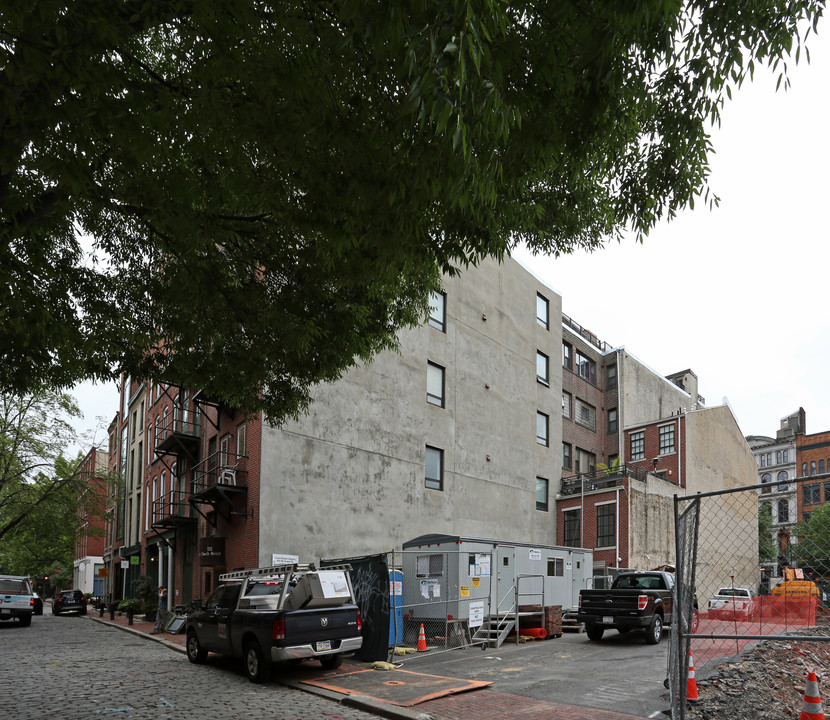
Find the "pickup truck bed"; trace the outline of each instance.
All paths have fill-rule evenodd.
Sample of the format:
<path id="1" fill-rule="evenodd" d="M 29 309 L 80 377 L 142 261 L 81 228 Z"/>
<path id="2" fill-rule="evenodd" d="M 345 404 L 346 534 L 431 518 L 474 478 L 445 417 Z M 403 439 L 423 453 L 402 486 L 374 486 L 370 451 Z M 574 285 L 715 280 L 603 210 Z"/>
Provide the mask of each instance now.
<path id="1" fill-rule="evenodd" d="M 296 564 L 220 575 L 221 584 L 212 594 L 202 609 L 188 616 L 186 628 L 188 658 L 195 663 L 204 662 L 209 651 L 242 659 L 247 677 L 254 682 L 261 682 L 268 676 L 272 663 L 289 660 L 319 659 L 324 668 L 335 668 L 342 662 L 342 654 L 360 649 L 362 642 L 360 614 L 354 602 L 346 565 L 318 571 L 313 566 Z"/>

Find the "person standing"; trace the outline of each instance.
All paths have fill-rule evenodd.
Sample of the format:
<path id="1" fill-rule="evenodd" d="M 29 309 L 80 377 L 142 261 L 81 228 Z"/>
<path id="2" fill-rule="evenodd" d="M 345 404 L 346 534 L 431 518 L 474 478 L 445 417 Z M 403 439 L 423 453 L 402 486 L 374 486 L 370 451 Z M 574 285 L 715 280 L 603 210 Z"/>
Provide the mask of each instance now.
<path id="1" fill-rule="evenodd" d="M 158 605 L 156 619 L 153 630 L 152 629 L 151 634 L 159 634 L 162 630 L 165 624 L 167 617 L 167 589 L 164 587 L 160 587 L 158 595 Z"/>

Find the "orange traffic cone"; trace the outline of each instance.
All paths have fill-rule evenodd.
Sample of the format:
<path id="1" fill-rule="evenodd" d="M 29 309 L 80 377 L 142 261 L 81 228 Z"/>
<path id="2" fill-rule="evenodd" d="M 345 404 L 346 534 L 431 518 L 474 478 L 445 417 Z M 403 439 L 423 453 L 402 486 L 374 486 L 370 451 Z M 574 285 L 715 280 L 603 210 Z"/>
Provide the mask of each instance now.
<path id="1" fill-rule="evenodd" d="M 420 630 L 417 647 L 417 651 L 426 651 L 427 649 L 423 623 L 420 626 Z"/>
<path id="2" fill-rule="evenodd" d="M 805 692 L 803 705 L 800 717 L 800 720 L 824 720 L 825 716 L 823 711 L 821 699 L 819 693 L 817 678 L 815 672 L 809 672 Z"/>
<path id="3" fill-rule="evenodd" d="M 698 695 L 693 659 L 691 650 L 690 648 L 689 655 L 688 676 L 687 683 L 686 700 L 692 702 L 696 702 L 700 699 Z"/>

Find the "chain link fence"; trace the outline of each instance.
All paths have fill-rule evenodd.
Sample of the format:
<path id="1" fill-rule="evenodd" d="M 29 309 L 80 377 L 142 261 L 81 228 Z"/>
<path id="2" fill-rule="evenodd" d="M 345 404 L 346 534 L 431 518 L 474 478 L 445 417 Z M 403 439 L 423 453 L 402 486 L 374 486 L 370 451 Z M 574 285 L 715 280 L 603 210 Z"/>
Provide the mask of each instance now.
<path id="1" fill-rule="evenodd" d="M 694 669 L 695 682 L 716 670 L 718 665 L 769 638 L 785 635 L 787 643 L 830 640 L 818 632 L 828 621 L 830 574 L 830 508 L 817 505 L 830 497 L 829 476 L 815 476 L 785 482 L 751 486 L 675 498 L 675 520 L 677 568 L 677 601 L 680 611 L 679 632 L 672 633 L 668 665 L 668 684 L 672 698 L 672 720 L 686 720 L 690 667 Z M 798 523 L 798 497 L 815 506 L 814 512 L 804 512 Z"/>

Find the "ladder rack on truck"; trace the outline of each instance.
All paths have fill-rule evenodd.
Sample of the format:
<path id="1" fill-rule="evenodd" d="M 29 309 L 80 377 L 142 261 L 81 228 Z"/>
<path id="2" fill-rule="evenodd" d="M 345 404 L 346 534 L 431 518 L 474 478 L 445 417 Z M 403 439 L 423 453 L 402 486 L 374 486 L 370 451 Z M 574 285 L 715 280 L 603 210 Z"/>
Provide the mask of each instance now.
<path id="1" fill-rule="evenodd" d="M 289 573 L 298 573 L 317 572 L 317 569 L 313 563 L 295 563 L 293 564 L 258 568 L 256 569 L 244 570 L 221 574 L 219 577 L 219 582 L 225 582 L 230 580 L 271 576 L 288 574 Z M 349 563 L 328 566 L 319 570 L 322 571 L 351 571 L 352 567 Z"/>

